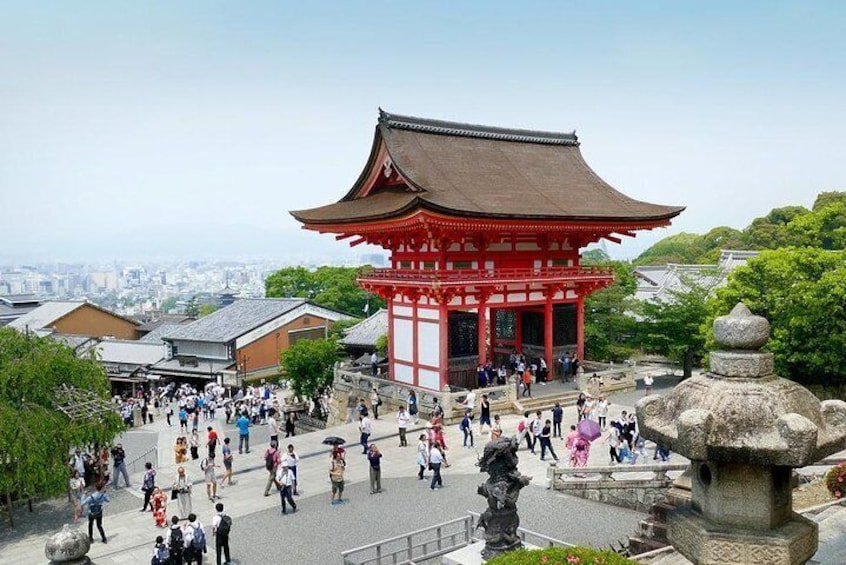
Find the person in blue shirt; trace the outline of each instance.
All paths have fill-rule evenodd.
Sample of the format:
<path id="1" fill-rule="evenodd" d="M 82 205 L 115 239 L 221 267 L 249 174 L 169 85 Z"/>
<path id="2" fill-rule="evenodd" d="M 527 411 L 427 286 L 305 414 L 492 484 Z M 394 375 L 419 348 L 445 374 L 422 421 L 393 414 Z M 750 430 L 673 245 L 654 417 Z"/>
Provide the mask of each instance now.
<path id="1" fill-rule="evenodd" d="M 109 497 L 105 492 L 105 485 L 102 483 L 97 483 L 96 487 L 96 491 L 82 498 L 81 504 L 88 507 L 88 527 L 89 539 L 93 542 L 93 525 L 95 521 L 103 543 L 107 543 L 107 539 L 104 531 L 102 522 L 103 516 L 103 505 L 109 501 Z"/>
<path id="2" fill-rule="evenodd" d="M 250 453 L 249 440 L 249 432 L 250 420 L 244 413 L 236 420 L 236 425 L 239 431 L 239 454 L 244 453 L 242 452 Z"/>
<path id="3" fill-rule="evenodd" d="M 184 407 L 181 407 L 178 412 L 178 416 L 180 424 L 180 432 L 184 431 L 187 432 L 187 419 L 188 417 L 187 412 Z"/>
<path id="4" fill-rule="evenodd" d="M 470 419 L 470 415 L 471 411 L 467 410 L 464 415 L 459 427 L 463 434 L 463 447 L 467 448 L 469 446 L 467 444 L 468 436 L 470 441 L 470 447 L 474 447 L 474 439 Z"/>

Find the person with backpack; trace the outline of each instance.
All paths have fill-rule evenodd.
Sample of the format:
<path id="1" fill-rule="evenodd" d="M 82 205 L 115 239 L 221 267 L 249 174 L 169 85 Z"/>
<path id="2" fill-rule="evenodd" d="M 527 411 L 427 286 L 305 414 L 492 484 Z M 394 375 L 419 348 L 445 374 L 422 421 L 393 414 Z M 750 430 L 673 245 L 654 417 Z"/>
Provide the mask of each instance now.
<path id="1" fill-rule="evenodd" d="M 270 489 L 274 483 L 277 470 L 280 460 L 280 456 L 277 448 L 277 444 L 274 440 L 267 449 L 264 455 L 265 467 L 269 474 L 264 493 L 265 497 L 270 496 Z"/>
<path id="2" fill-rule="evenodd" d="M 463 433 L 463 448 L 474 447 L 474 439 L 469 414 L 470 416 L 470 411 L 466 410 L 463 418 L 460 423 L 459 428 Z M 467 445 L 468 437 L 470 441 L 470 446 Z"/>
<path id="3" fill-rule="evenodd" d="M 88 530 L 89 538 L 93 543 L 93 526 L 95 521 L 103 543 L 107 543 L 107 539 L 104 530 L 102 521 L 103 517 L 103 505 L 109 501 L 109 496 L 105 492 L 105 485 L 102 483 L 97 483 L 95 492 L 86 496 L 82 500 L 82 505 L 88 507 Z"/>
<path id="4" fill-rule="evenodd" d="M 153 468 L 153 464 L 150 462 L 145 462 L 145 473 L 142 482 L 142 490 L 144 493 L 144 502 L 140 512 L 145 512 L 149 504 L 152 512 L 152 507 L 150 504 L 151 497 L 155 488 L 155 482 L 156 472 Z"/>
<path id="5" fill-rule="evenodd" d="M 157 536 L 153 550 L 151 565 L 171 565 L 169 546 L 165 544 L 162 536 Z"/>
<path id="6" fill-rule="evenodd" d="M 213 519 L 212 525 L 215 538 L 216 558 L 216 564 L 221 565 L 221 555 L 225 556 L 224 564 L 228 565 L 231 561 L 229 543 L 229 537 L 232 525 L 232 518 L 228 515 L 224 513 L 224 505 L 218 502 L 215 507 L 216 513 Z"/>
<path id="7" fill-rule="evenodd" d="M 170 531 L 168 541 L 168 545 L 170 557 L 170 565 L 183 565 L 184 561 L 184 533 L 178 516 L 174 515 L 171 519 Z"/>
<path id="8" fill-rule="evenodd" d="M 185 548 L 185 563 L 189 565 L 195 562 L 199 565 L 202 565 L 203 558 L 203 554 L 207 553 L 206 534 L 203 526 L 195 514 L 191 513 L 188 517 L 188 523 L 184 530 Z"/>

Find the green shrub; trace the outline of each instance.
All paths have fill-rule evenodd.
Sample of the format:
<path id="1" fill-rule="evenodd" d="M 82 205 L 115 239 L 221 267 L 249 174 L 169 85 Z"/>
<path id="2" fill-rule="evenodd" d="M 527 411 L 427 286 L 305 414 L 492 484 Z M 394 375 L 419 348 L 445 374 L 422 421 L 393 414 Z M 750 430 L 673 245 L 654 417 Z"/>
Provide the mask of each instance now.
<path id="1" fill-rule="evenodd" d="M 564 548 L 556 547 L 543 550 L 520 550 L 503 554 L 487 562 L 487 565 L 636 565 L 636 562 L 621 556 L 611 551 L 580 547 Z"/>

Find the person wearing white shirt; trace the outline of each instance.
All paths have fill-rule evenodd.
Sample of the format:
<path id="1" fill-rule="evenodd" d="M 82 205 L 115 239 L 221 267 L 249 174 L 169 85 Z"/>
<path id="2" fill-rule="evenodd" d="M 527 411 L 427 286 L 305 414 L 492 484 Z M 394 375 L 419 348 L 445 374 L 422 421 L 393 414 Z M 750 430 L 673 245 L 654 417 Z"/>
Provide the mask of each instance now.
<path id="1" fill-rule="evenodd" d="M 366 416 L 360 415 L 359 427 L 360 435 L 360 443 L 363 449 L 363 454 L 366 455 L 369 443 L 369 438 L 372 432 L 372 428 L 370 419 Z"/>
<path id="2" fill-rule="evenodd" d="M 402 447 L 407 447 L 406 430 L 410 419 L 409 415 L 403 406 L 400 406 L 397 416 L 397 422 L 399 433 L 399 437 L 400 441 L 399 446 Z"/>
<path id="3" fill-rule="evenodd" d="M 279 467 L 275 478 L 275 482 L 280 494 L 282 509 L 282 514 L 287 514 L 286 503 L 290 505 L 293 512 L 296 512 L 297 506 L 293 499 L 292 494 L 293 477 L 289 471 L 287 465 L 283 462 Z"/>
<path id="4" fill-rule="evenodd" d="M 434 442 L 431 449 L 429 451 L 429 457 L 428 459 L 429 465 L 433 472 L 433 475 L 430 487 L 432 491 L 443 486 L 442 478 L 440 472 L 442 463 L 444 462 L 444 457 L 439 445 L 438 442 Z"/>
<path id="5" fill-rule="evenodd" d="M 297 471 L 297 465 L 300 458 L 295 452 L 293 444 L 289 444 L 287 447 L 287 451 L 281 458 L 283 464 L 287 465 L 289 472 L 292 477 L 292 485 L 293 495 L 298 496 L 297 483 L 298 474 Z"/>
<path id="6" fill-rule="evenodd" d="M 267 418 L 267 422 L 269 434 L 269 443 L 278 442 L 279 432 L 280 431 L 279 424 L 275 416 L 277 411 L 271 409 L 268 414 Z"/>
<path id="7" fill-rule="evenodd" d="M 225 558 L 224 563 L 228 565 L 231 561 L 229 545 L 229 532 L 225 533 L 219 529 L 225 515 L 224 511 L 224 507 L 222 503 L 217 503 L 215 507 L 216 512 L 212 522 L 212 530 L 215 537 L 216 561 L 220 565 L 222 553 Z M 229 522 L 231 526 L 231 516 Z"/>

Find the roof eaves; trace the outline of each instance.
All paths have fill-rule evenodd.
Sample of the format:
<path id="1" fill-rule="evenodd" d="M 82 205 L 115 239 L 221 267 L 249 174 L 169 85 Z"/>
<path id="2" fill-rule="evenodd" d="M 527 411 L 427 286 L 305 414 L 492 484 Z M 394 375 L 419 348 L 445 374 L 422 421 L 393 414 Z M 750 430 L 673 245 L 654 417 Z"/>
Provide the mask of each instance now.
<path id="1" fill-rule="evenodd" d="M 389 129 L 398 129 L 438 135 L 444 135 L 475 138 L 524 143 L 532 143 L 552 145 L 579 146 L 579 141 L 574 131 L 566 133 L 523 129 L 505 128 L 432 119 L 398 115 L 386 112 L 380 108 L 379 125 Z"/>

